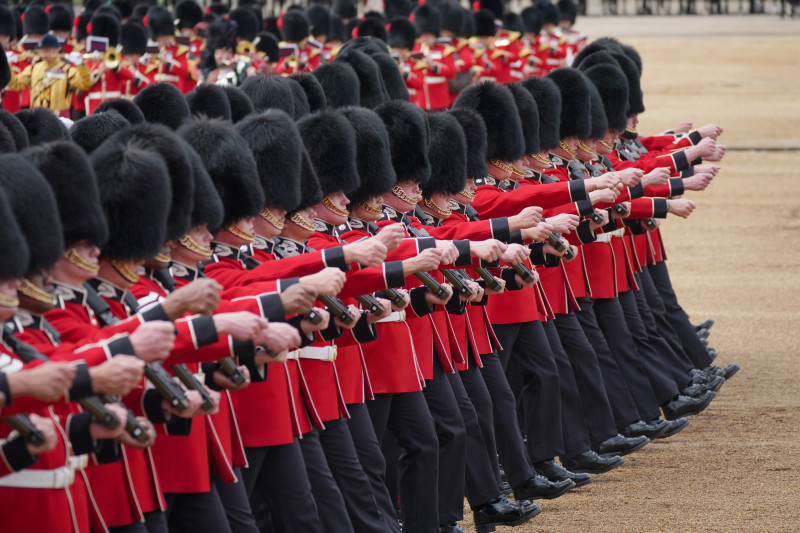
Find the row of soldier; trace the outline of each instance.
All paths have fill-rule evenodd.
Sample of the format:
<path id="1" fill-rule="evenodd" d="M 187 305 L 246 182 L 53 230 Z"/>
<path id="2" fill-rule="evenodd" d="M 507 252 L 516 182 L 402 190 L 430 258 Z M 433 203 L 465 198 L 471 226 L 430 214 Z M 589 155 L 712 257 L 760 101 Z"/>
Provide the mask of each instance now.
<path id="1" fill-rule="evenodd" d="M 466 495 L 478 531 L 525 523 L 542 510 L 530 500 L 558 497 L 625 462 L 620 456 L 683 430 L 738 367 L 711 366 L 716 355 L 679 306 L 670 285 L 657 219 L 691 214 L 695 204 L 678 196 L 707 187 L 723 154 L 715 124 L 639 140 L 635 121 L 644 108 L 640 86 L 641 60 L 634 50 L 607 38 L 591 44 L 576 57 L 576 66 L 513 84 L 481 83 L 464 89 L 448 111 L 429 113 L 408 102 L 398 70 L 382 69 L 389 48 L 376 38 L 357 38 L 310 74 L 248 76 L 241 88 L 202 83 L 184 97 L 172 83 L 149 83 L 133 101 L 109 100 L 69 128 L 46 108 L 1 114 L 0 136 L 2 155 L 2 287 L 4 421 L 2 527 L 54 531 L 458 531 Z M 45 498 L 47 512 L 24 510 Z"/>

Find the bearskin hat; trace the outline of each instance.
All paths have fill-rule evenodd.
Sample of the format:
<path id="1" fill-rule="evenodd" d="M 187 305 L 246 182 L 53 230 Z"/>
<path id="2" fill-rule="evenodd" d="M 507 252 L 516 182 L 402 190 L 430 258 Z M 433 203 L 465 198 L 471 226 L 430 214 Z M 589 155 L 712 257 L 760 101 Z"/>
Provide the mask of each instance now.
<path id="1" fill-rule="evenodd" d="M 0 122 L 0 154 L 9 153 L 16 153 L 17 151 L 16 144 L 12 135 L 6 127 Z"/>
<path id="2" fill-rule="evenodd" d="M 15 218 L 27 242 L 30 253 L 27 272 L 37 272 L 54 264 L 60 258 L 64 248 L 63 244 L 62 229 L 54 194 L 49 184 L 35 167 L 21 155 L 9 154 L 0 156 L 0 188 L 5 190 Z"/>
<path id="3" fill-rule="evenodd" d="M 141 260 L 157 255 L 165 242 L 167 218 L 172 197 L 166 164 L 158 153 L 140 146 L 138 142 L 126 142 L 115 137 L 102 144 L 90 157 L 97 179 L 100 200 L 109 228 L 109 240 L 101 248 L 101 252 L 105 257 L 123 260 Z"/>
<path id="4" fill-rule="evenodd" d="M 359 179 L 356 164 L 356 138 L 355 131 L 346 117 L 336 110 L 328 110 L 315 113 L 301 119 L 297 124 L 301 138 L 316 172 L 324 196 L 337 191 L 343 191 L 346 195 L 357 189 L 359 185 Z"/>
<path id="5" fill-rule="evenodd" d="M 360 102 L 360 82 L 358 76 L 355 71 L 349 63 L 342 61 L 335 61 L 328 63 L 324 63 L 310 73 L 315 77 L 322 87 L 326 97 L 327 105 L 333 107 L 358 106 Z"/>
<path id="6" fill-rule="evenodd" d="M 372 59 L 379 67 L 383 81 L 390 99 L 397 100 L 409 101 L 409 96 L 408 89 L 401 75 L 396 63 L 388 53 L 376 53 L 371 55 Z"/>
<path id="7" fill-rule="evenodd" d="M 55 3 L 48 6 L 48 14 L 49 26 L 51 31 L 63 31 L 72 32 L 73 28 L 73 20 L 74 16 L 69 4 Z"/>
<path id="8" fill-rule="evenodd" d="M 596 65 L 604 64 L 614 66 L 620 69 L 627 79 L 628 87 L 628 97 L 627 114 L 637 114 L 644 111 L 643 98 L 639 76 L 639 72 L 634 62 L 628 58 L 625 54 L 619 51 L 615 51 L 610 44 L 606 49 L 597 51 L 589 55 L 583 56 L 578 68 L 584 71 Z"/>
<path id="9" fill-rule="evenodd" d="M 301 85 L 296 80 L 286 77 L 285 79 L 292 92 L 294 112 L 293 117 L 296 121 L 310 113 L 310 107 L 307 96 Z"/>
<path id="10" fill-rule="evenodd" d="M 309 28 L 310 34 L 316 38 L 326 36 L 330 33 L 331 25 L 331 14 L 329 10 L 326 6 L 318 4 L 309 6 L 306 10 L 305 14 L 309 23 Z"/>
<path id="11" fill-rule="evenodd" d="M 621 52 L 621 48 L 620 44 L 616 39 L 610 38 L 601 38 L 587 44 L 581 51 L 577 53 L 573 61 L 572 66 L 578 68 L 588 56 L 601 51 L 608 52 Z"/>
<path id="12" fill-rule="evenodd" d="M 567 20 L 574 24 L 576 20 L 577 16 L 577 7 L 573 1 L 574 0 L 558 0 L 557 7 L 559 12 L 560 20 Z"/>
<path id="13" fill-rule="evenodd" d="M 310 34 L 309 25 L 309 20 L 301 10 L 289 10 L 280 19 L 279 23 L 282 36 L 285 41 L 294 43 L 298 43 L 308 38 Z"/>
<path id="14" fill-rule="evenodd" d="M 11 135 L 15 144 L 17 153 L 29 147 L 29 142 L 27 130 L 20 120 L 15 115 L 4 110 L 0 110 L 0 123 L 4 125 Z"/>
<path id="15" fill-rule="evenodd" d="M 121 21 L 122 17 L 121 11 L 116 5 L 109 3 L 104 3 L 96 8 L 92 16 L 103 15 L 107 15 L 111 16 L 117 20 L 117 21 Z"/>
<path id="16" fill-rule="evenodd" d="M 122 55 L 136 54 L 143 55 L 147 52 L 147 34 L 145 29 L 139 22 L 127 22 L 121 26 L 120 35 L 120 39 L 122 46 Z"/>
<path id="17" fill-rule="evenodd" d="M 560 16 L 559 11 L 556 5 L 552 4 L 549 0 L 544 0 L 546 1 L 537 2 L 534 6 L 539 12 L 541 22 L 543 26 L 550 25 L 559 26 Z"/>
<path id="18" fill-rule="evenodd" d="M 504 15 L 503 20 L 503 29 L 509 31 L 521 33 L 525 32 L 524 31 L 524 24 L 521 16 L 513 12 L 509 12 Z"/>
<path id="19" fill-rule="evenodd" d="M 161 6 L 156 5 L 149 8 L 146 15 L 146 26 L 150 32 L 150 35 L 153 40 L 161 36 L 173 36 L 175 32 L 174 22 L 172 16 L 167 9 Z"/>
<path id="20" fill-rule="evenodd" d="M 389 49 L 384 40 L 374 38 L 370 36 L 361 36 L 350 40 L 346 43 L 343 44 L 339 51 L 340 52 L 353 48 L 360 50 L 370 56 L 371 56 L 377 53 L 389 53 Z"/>
<path id="21" fill-rule="evenodd" d="M 304 145 L 301 152 L 302 156 L 300 182 L 301 202 L 292 212 L 300 211 L 309 207 L 319 204 L 324 196 L 312 162 Z"/>
<path id="22" fill-rule="evenodd" d="M 92 36 L 109 38 L 109 46 L 114 47 L 119 44 L 121 30 L 119 20 L 116 18 L 108 14 L 95 14 L 91 20 L 91 28 L 90 35 Z"/>
<path id="23" fill-rule="evenodd" d="M 255 160 L 262 188 L 264 193 L 266 206 L 280 206 L 291 212 L 300 202 L 300 179 L 302 160 L 302 142 L 292 117 L 277 109 L 271 109 L 259 114 L 251 115 L 237 124 L 235 129 L 245 140 Z"/>
<path id="24" fill-rule="evenodd" d="M 0 187 L 0 225 L 4 229 L 0 234 L 0 280 L 9 280 L 22 278 L 28 270 L 29 252 L 25 237 L 12 214 L 12 210 L 5 192 Z M 0 160 L 4 159 L 13 155 L 0 156 Z"/>
<path id="25" fill-rule="evenodd" d="M 521 82 L 522 86 L 530 92 L 536 102 L 539 115 L 539 139 L 541 151 L 551 150 L 559 145 L 559 136 L 561 109 L 561 95 L 558 88 L 553 81 L 548 78 L 541 78 L 531 77 Z"/>
<path id="26" fill-rule="evenodd" d="M 356 161 L 360 186 L 348 194 L 352 206 L 356 205 L 373 197 L 388 193 L 396 183 L 396 174 L 392 166 L 389 139 L 386 127 L 380 117 L 373 111 L 363 108 L 352 107 L 341 111 L 349 121 L 355 131 L 356 137 Z"/>
<path id="27" fill-rule="evenodd" d="M 358 76 L 360 84 L 360 105 L 372 109 L 389 99 L 379 68 L 372 58 L 360 50 L 351 48 L 344 51 L 340 51 L 335 61 L 342 61 L 351 65 Z"/>
<path id="28" fill-rule="evenodd" d="M 535 154 L 540 151 L 539 128 L 539 114 L 537 104 L 531 93 L 517 83 L 506 85 L 511 90 L 521 121 L 526 154 Z"/>
<path id="29" fill-rule="evenodd" d="M 257 51 L 265 54 L 266 58 L 269 63 L 276 63 L 280 61 L 280 49 L 277 37 L 273 34 L 267 31 L 263 31 L 258 33 L 257 37 L 256 48 Z"/>
<path id="30" fill-rule="evenodd" d="M 94 170 L 86 154 L 73 142 L 59 141 L 32 148 L 25 152 L 25 157 L 34 164 L 50 185 L 55 195 L 63 231 L 64 250 L 70 248 L 84 239 L 100 248 L 107 240 L 109 232 L 105 216 L 101 207 Z"/>
<path id="31" fill-rule="evenodd" d="M 473 13 L 472 16 L 474 24 L 473 32 L 476 37 L 489 37 L 494 36 L 497 32 L 494 15 L 489 10 L 481 10 Z"/>
<path id="32" fill-rule="evenodd" d="M 190 227 L 194 227 L 205 224 L 210 228 L 217 228 L 221 226 L 224 214 L 224 209 L 218 193 L 200 157 L 192 147 L 187 145 L 185 149 L 191 167 L 194 184 L 194 189 Z"/>
<path id="33" fill-rule="evenodd" d="M 428 197 L 435 193 L 445 193 L 456 194 L 465 188 L 467 175 L 466 168 L 467 163 L 466 138 L 458 120 L 449 113 L 445 112 L 429 113 L 429 122 L 431 135 L 428 156 L 431 168 L 431 177 L 421 188 L 424 195 Z"/>
<path id="34" fill-rule="evenodd" d="M 440 11 L 433 6 L 426 4 L 422 4 L 417 7 L 409 18 L 412 22 L 419 35 L 426 34 L 432 34 L 437 37 L 440 35 L 442 26 L 442 19 Z"/>
<path id="35" fill-rule="evenodd" d="M 236 22 L 236 36 L 240 39 L 252 42 L 257 36 L 259 29 L 259 23 L 258 16 L 254 13 L 253 9 L 247 6 L 242 6 L 230 11 L 227 16 L 232 21 Z"/>
<path id="36" fill-rule="evenodd" d="M 222 86 L 223 89 L 229 102 L 231 110 L 231 119 L 233 123 L 236 123 L 255 111 L 252 102 L 247 94 L 243 92 L 240 88 L 232 86 Z"/>
<path id="37" fill-rule="evenodd" d="M 23 35 L 43 35 L 49 33 L 49 17 L 44 8 L 39 5 L 30 5 L 24 12 L 22 18 L 22 29 Z"/>
<path id="38" fill-rule="evenodd" d="M 421 108 L 408 102 L 393 100 L 378 106 L 375 110 L 385 124 L 389 137 L 392 165 L 396 173 L 398 182 L 411 181 L 423 184 L 430 178 L 431 169 L 427 154 L 430 141 L 430 135 L 427 115 Z"/>
<path id="39" fill-rule="evenodd" d="M 484 120 L 487 128 L 487 159 L 497 159 L 501 161 L 512 162 L 524 155 L 525 147 L 525 142 L 519 115 L 517 111 L 513 96 L 508 88 L 502 85 L 493 83 L 481 83 L 469 87 L 462 92 L 453 104 L 453 108 L 466 108 L 474 110 L 479 113 Z"/>
<path id="40" fill-rule="evenodd" d="M 289 79 L 297 82 L 304 91 L 310 112 L 314 112 L 325 108 L 327 104 L 325 93 L 321 85 L 317 79 L 309 73 L 303 72 L 297 72 L 289 76 Z"/>
<path id="41" fill-rule="evenodd" d="M 221 227 L 208 227 L 214 233 L 222 227 L 227 226 L 243 218 L 257 216 L 265 204 L 255 161 L 244 139 L 239 135 L 231 124 L 217 119 L 201 119 L 188 122 L 178 132 L 194 149 L 200 156 L 222 201 L 224 214 Z"/>
<path id="42" fill-rule="evenodd" d="M 327 43 L 345 42 L 345 32 L 344 23 L 340 15 L 336 14 L 331 14 L 331 27 L 330 32 L 328 35 Z"/>
<path id="43" fill-rule="evenodd" d="M 339 16 L 344 20 L 354 19 L 357 15 L 356 3 L 352 0 L 334 0 L 333 7 L 333 12 Z"/>
<path id="44" fill-rule="evenodd" d="M 56 115 L 47 108 L 39 107 L 38 108 L 24 109 L 15 114 L 26 130 L 27 132 L 30 145 L 36 145 L 59 140 L 70 140 L 69 134 L 67 128 Z"/>
<path id="45" fill-rule="evenodd" d="M 260 112 L 272 108 L 281 109 L 291 116 L 294 116 L 294 97 L 292 89 L 289 82 L 283 77 L 276 75 L 259 75 L 248 77 L 241 86 L 241 90 L 249 96 L 255 110 Z"/>
<path id="46" fill-rule="evenodd" d="M 175 7 L 175 11 L 176 23 L 179 29 L 188 28 L 192 28 L 203 21 L 203 11 L 199 4 L 194 0 L 181 0 Z"/>
<path id="47" fill-rule="evenodd" d="M 16 24 L 14 15 L 8 7 L 4 5 L 0 5 L 0 35 L 9 36 L 12 42 L 16 37 Z"/>
<path id="48" fill-rule="evenodd" d="M 460 36 L 464 25 L 464 19 L 470 15 L 468 13 L 464 8 L 457 4 L 453 3 L 445 3 L 438 7 L 438 8 L 442 16 L 442 30 L 450 32 L 453 36 Z"/>
<path id="49" fill-rule="evenodd" d="M 140 123 L 146 121 L 142 112 L 132 101 L 122 98 L 117 98 L 104 101 L 95 109 L 95 113 L 105 112 L 113 110 L 117 112 L 125 118 L 131 125 Z"/>
<path id="50" fill-rule="evenodd" d="M 473 9 L 476 12 L 483 10 L 488 10 L 492 15 L 494 19 L 502 20 L 505 9 L 504 0 L 477 0 L 471 4 Z"/>
<path id="51" fill-rule="evenodd" d="M 597 89 L 593 83 L 588 84 L 590 92 L 590 117 L 591 127 L 587 139 L 602 139 L 609 129 L 608 122 L 604 108 L 603 101 Z"/>
<path id="52" fill-rule="evenodd" d="M 602 100 L 607 121 L 609 128 L 619 131 L 623 131 L 627 125 L 628 87 L 627 79 L 621 70 L 610 64 L 599 64 L 589 68 L 584 71 L 585 76 L 592 82 Z"/>
<path id="53" fill-rule="evenodd" d="M 357 38 L 370 38 L 380 40 L 385 42 L 387 38 L 386 24 L 380 20 L 374 17 L 368 17 L 358 22 L 355 34 Z"/>
<path id="54" fill-rule="evenodd" d="M 396 18 L 391 22 L 388 34 L 388 45 L 393 48 L 413 49 L 417 35 L 415 26 L 407 18 Z"/>
<path id="55" fill-rule="evenodd" d="M 201 115 L 210 118 L 219 118 L 225 120 L 231 120 L 231 106 L 224 90 L 219 86 L 215 84 L 202 84 L 195 87 L 196 88 L 185 96 L 192 116 L 197 116 Z"/>
<path id="56" fill-rule="evenodd" d="M 538 10 L 531 6 L 531 7 L 524 8 L 520 14 L 523 22 L 523 28 L 525 33 L 531 33 L 537 36 L 541 31 L 541 25 L 542 27 L 540 16 Z"/>
<path id="57" fill-rule="evenodd" d="M 181 92 L 175 85 L 165 82 L 159 82 L 146 87 L 134 97 L 134 102 L 142 112 L 146 121 L 165 125 L 171 129 L 176 130 L 186 121 L 190 118 L 191 114 L 186 100 Z"/>
<path id="58" fill-rule="evenodd" d="M 408 0 L 386 0 L 383 2 L 384 12 L 388 20 L 392 20 L 396 18 L 408 18 L 412 11 L 412 3 Z"/>
<path id="59" fill-rule="evenodd" d="M 465 136 L 467 151 L 466 173 L 468 178 L 480 178 L 488 175 L 487 159 L 486 155 L 487 151 L 487 133 L 486 126 L 481 116 L 475 111 L 465 108 L 453 109 L 450 112 L 458 121 L 461 126 Z"/>
<path id="60" fill-rule="evenodd" d="M 566 67 L 555 69 L 546 76 L 554 81 L 560 91 L 562 104 L 561 111 L 559 133 L 560 140 L 570 137 L 584 139 L 588 137 L 591 128 L 590 107 L 590 92 L 588 84 L 590 83 L 580 71 L 573 68 Z"/>
<path id="61" fill-rule="evenodd" d="M 96 112 L 73 123 L 70 129 L 70 133 L 72 140 L 82 148 L 88 155 L 106 140 L 117 132 L 130 128 L 131 123 L 127 120 L 115 110 L 109 110 L 105 112 Z"/>

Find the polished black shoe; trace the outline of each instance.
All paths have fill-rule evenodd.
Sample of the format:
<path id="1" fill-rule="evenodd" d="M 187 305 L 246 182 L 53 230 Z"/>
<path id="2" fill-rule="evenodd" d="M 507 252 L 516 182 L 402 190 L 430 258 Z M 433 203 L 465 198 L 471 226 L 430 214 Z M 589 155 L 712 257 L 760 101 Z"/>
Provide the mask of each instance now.
<path id="1" fill-rule="evenodd" d="M 503 495 L 473 510 L 473 517 L 477 533 L 486 533 L 495 531 L 496 526 L 515 526 L 526 522 L 541 512 L 541 508 L 531 502 L 527 502 L 523 505 L 517 502 L 513 502 Z"/>
<path id="2" fill-rule="evenodd" d="M 740 370 L 740 366 L 736 363 L 732 363 L 723 368 L 724 373 L 723 375 L 726 381 L 734 375 Z"/>
<path id="3" fill-rule="evenodd" d="M 621 456 L 632 453 L 642 448 L 650 442 L 649 438 L 645 436 L 630 437 L 626 437 L 620 434 L 616 435 L 597 445 L 593 450 L 602 456 L 612 456 L 616 455 Z"/>
<path id="4" fill-rule="evenodd" d="M 705 320 L 699 324 L 694 325 L 695 330 L 702 330 L 700 329 L 710 330 L 712 326 L 713 326 L 715 322 L 714 320 L 709 318 Z"/>
<path id="5" fill-rule="evenodd" d="M 572 480 L 575 484 L 575 488 L 583 486 L 592 482 L 592 478 L 588 474 L 582 473 L 575 473 L 568 470 L 554 460 L 539 462 L 533 465 L 536 472 L 553 482 L 565 480 Z"/>
<path id="6" fill-rule="evenodd" d="M 716 393 L 712 391 L 708 391 L 700 397 L 696 398 L 681 395 L 662 406 L 664 417 L 668 420 L 674 420 L 678 418 L 697 414 L 703 411 L 711 402 L 714 398 Z"/>
<path id="7" fill-rule="evenodd" d="M 546 477 L 539 475 L 535 475 L 514 488 L 514 500 L 537 499 L 554 499 L 559 497 L 576 486 L 574 482 L 570 480 L 551 481 Z"/>
<path id="8" fill-rule="evenodd" d="M 660 419 L 656 419 L 651 422 L 645 422 L 640 420 L 624 428 L 619 432 L 626 437 L 633 437 L 644 436 L 652 440 L 658 437 L 667 430 L 668 424 L 666 420 Z"/>
<path id="9" fill-rule="evenodd" d="M 712 378 L 718 376 L 725 377 L 725 370 L 721 367 L 717 365 L 712 365 L 701 370 L 707 377 Z"/>
<path id="10" fill-rule="evenodd" d="M 697 330 L 697 334 L 699 338 L 704 339 L 708 339 L 708 338 L 710 334 L 709 330 L 708 330 L 704 328 L 702 329 Z"/>
<path id="11" fill-rule="evenodd" d="M 457 523 L 447 525 L 440 525 L 439 533 L 466 533 Z M 489 530 L 492 531 L 494 530 Z"/>
<path id="12" fill-rule="evenodd" d="M 707 347 L 707 351 L 711 362 L 712 362 L 716 359 L 718 354 L 717 353 L 715 349 L 711 347 Z"/>
<path id="13" fill-rule="evenodd" d="M 667 430 L 657 438 L 667 438 L 674 435 L 678 433 L 687 427 L 690 423 L 689 419 L 683 418 L 678 418 L 674 420 L 667 421 Z"/>
<path id="14" fill-rule="evenodd" d="M 562 465 L 568 470 L 576 473 L 599 474 L 607 472 L 623 464 L 625 460 L 618 456 L 604 457 L 599 455 L 591 450 L 562 461 Z"/>
<path id="15" fill-rule="evenodd" d="M 710 383 L 706 382 L 707 383 L 698 383 L 690 385 L 681 389 L 680 394 L 686 396 L 696 398 L 702 396 L 706 391 L 711 390 Z"/>
<path id="16" fill-rule="evenodd" d="M 707 339 L 705 338 L 699 338 L 700 343 L 706 348 L 709 346 L 709 343 Z"/>
<path id="17" fill-rule="evenodd" d="M 507 481 L 502 481 L 500 487 L 502 493 L 506 495 L 509 495 L 513 491 L 510 485 Z"/>

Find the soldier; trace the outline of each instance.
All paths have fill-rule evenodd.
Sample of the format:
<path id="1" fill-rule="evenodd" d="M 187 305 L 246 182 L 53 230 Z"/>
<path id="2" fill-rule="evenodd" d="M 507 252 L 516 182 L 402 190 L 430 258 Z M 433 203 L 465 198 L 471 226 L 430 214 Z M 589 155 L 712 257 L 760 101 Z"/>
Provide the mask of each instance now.
<path id="1" fill-rule="evenodd" d="M 147 50 L 147 36 L 145 28 L 139 22 L 127 22 L 121 26 L 120 33 L 121 54 L 125 65 L 133 73 L 133 79 L 125 81 L 122 91 L 122 97 L 131 100 L 150 82 L 149 78 L 145 75 L 151 63 L 145 61 Z"/>
<path id="2" fill-rule="evenodd" d="M 40 41 L 49 30 L 49 17 L 45 10 L 39 5 L 32 5 L 25 9 L 25 15 L 22 24 L 22 35 L 16 35 L 16 39 L 13 49 L 11 39 L 3 45 L 9 53 L 8 61 L 14 76 L 22 73 L 36 61 L 36 50 L 39 46 Z M 19 110 L 31 107 L 30 90 L 29 84 L 17 90 L 4 87 L 2 104 L 4 109 L 15 114 Z M 7 16 L 11 15 L 6 23 L 8 28 L 15 24 L 13 17 L 10 12 Z M 13 36 L 17 33 L 8 32 L 8 36 Z"/>
<path id="3" fill-rule="evenodd" d="M 92 114 L 101 103 L 107 99 L 122 97 L 122 89 L 128 84 L 135 82 L 134 74 L 128 67 L 122 65 L 119 44 L 121 31 L 119 21 L 111 15 L 99 14 L 92 18 L 90 35 L 94 37 L 100 37 L 108 40 L 108 47 L 105 53 L 97 52 L 91 53 L 90 68 L 93 86 L 83 91 L 84 106 L 86 114 Z"/>
<path id="4" fill-rule="evenodd" d="M 194 56 L 199 58 L 203 54 L 206 42 L 205 39 L 198 34 L 198 26 L 203 20 L 203 12 L 199 4 L 193 0 L 182 0 L 175 5 L 175 12 L 177 31 L 176 43 L 189 47 L 190 51 Z"/>
<path id="5" fill-rule="evenodd" d="M 158 82 L 165 82 L 173 84 L 184 94 L 190 92 L 196 84 L 199 78 L 197 67 L 198 60 L 191 52 L 190 47 L 176 43 L 174 21 L 168 10 L 160 6 L 155 6 L 148 10 L 146 17 L 146 25 L 150 33 L 150 37 L 158 43 L 159 49 L 157 57 L 152 58 L 155 62 L 153 70 L 145 73 L 151 83 Z"/>
<path id="6" fill-rule="evenodd" d="M 457 57 L 455 48 L 447 43 L 441 43 L 437 41 L 441 32 L 442 22 L 441 15 L 437 9 L 430 5 L 423 5 L 416 8 L 413 13 L 413 24 L 420 39 L 411 52 L 421 53 L 422 58 L 415 62 L 411 70 L 418 75 L 407 78 L 407 84 L 417 92 L 416 104 L 426 110 L 444 109 L 450 105 L 451 101 L 449 89 L 449 81 L 455 78 L 458 73 L 455 62 Z"/>

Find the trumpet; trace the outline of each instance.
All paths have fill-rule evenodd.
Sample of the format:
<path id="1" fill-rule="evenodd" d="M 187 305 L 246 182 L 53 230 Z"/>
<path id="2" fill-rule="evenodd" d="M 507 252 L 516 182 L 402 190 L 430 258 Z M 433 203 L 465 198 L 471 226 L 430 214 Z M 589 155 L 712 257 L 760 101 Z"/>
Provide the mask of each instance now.
<path id="1" fill-rule="evenodd" d="M 119 47 L 110 47 L 104 52 L 96 51 L 83 54 L 84 61 L 90 61 L 97 62 L 102 60 L 106 70 L 115 70 L 119 68 L 121 61 L 121 53 Z"/>
<path id="2" fill-rule="evenodd" d="M 253 54 L 256 50 L 255 45 L 249 41 L 244 40 L 237 45 L 236 50 L 237 54 L 249 55 Z"/>

